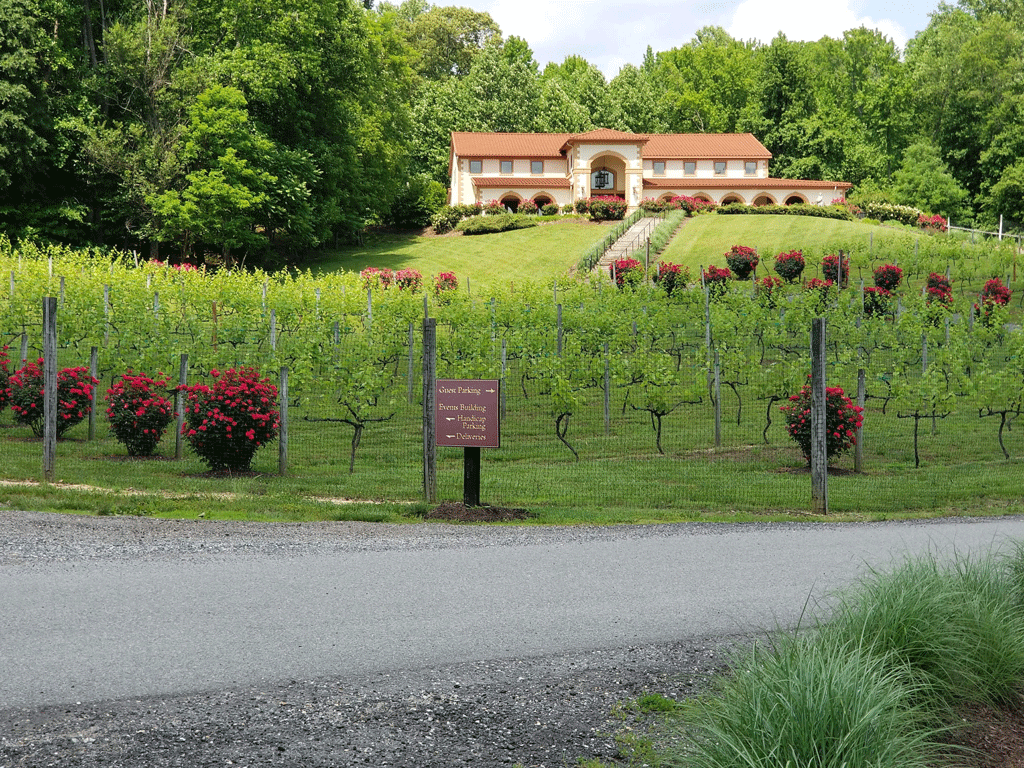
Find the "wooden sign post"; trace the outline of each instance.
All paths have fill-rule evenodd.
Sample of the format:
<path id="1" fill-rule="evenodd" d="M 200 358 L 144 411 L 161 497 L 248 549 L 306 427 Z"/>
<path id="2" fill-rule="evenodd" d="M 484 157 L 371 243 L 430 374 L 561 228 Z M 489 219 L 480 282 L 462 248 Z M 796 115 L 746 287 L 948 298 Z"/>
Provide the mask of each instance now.
<path id="1" fill-rule="evenodd" d="M 495 380 L 438 379 L 435 383 L 435 440 L 437 446 L 464 447 L 464 503 L 468 506 L 480 506 L 480 448 L 500 448 L 500 382 Z"/>

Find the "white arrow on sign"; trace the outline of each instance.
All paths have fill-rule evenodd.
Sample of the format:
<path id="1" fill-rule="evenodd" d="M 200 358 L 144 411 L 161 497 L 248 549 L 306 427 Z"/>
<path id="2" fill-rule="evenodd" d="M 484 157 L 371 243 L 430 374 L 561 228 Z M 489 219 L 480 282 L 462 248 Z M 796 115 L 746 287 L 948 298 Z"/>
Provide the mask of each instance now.
<path id="1" fill-rule="evenodd" d="M 452 421 L 457 420 L 453 417 L 445 417 L 447 421 Z"/>
<path id="2" fill-rule="evenodd" d="M 486 391 L 484 392 L 493 393 L 497 391 L 493 389 L 488 389 L 483 391 Z"/>

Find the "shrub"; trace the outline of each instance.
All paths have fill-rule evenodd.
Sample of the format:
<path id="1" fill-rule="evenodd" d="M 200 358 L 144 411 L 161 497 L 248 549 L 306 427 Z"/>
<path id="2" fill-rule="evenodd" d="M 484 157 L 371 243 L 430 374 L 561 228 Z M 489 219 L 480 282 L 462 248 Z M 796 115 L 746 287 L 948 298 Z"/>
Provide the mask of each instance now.
<path id="1" fill-rule="evenodd" d="M 741 203 L 731 203 L 717 208 L 716 212 L 725 215 L 797 215 L 831 219 L 852 221 L 855 217 L 847 207 L 835 205 L 827 206 L 809 205 L 805 204 L 781 205 L 774 204 L 754 206 Z"/>
<path id="2" fill-rule="evenodd" d="M 703 282 L 711 297 L 715 297 L 723 295 L 727 290 L 728 283 L 733 277 L 731 271 L 727 268 L 720 268 L 710 264 L 707 270 L 702 271 Z"/>
<path id="3" fill-rule="evenodd" d="M 842 255 L 831 254 L 824 257 L 822 261 L 822 273 L 824 278 L 829 281 L 843 285 L 847 285 L 849 278 L 849 258 Z M 840 275 L 840 266 L 841 268 L 841 278 Z"/>
<path id="4" fill-rule="evenodd" d="M 952 289 L 950 280 L 943 275 L 938 273 L 933 272 L 928 275 L 926 289 L 926 302 L 929 304 L 937 303 L 945 305 L 951 305 L 953 301 Z"/>
<path id="5" fill-rule="evenodd" d="M 979 304 L 974 304 L 974 311 L 987 326 L 995 322 L 996 308 L 1008 305 L 1012 296 L 1011 290 L 1002 284 L 1001 278 L 993 278 L 985 282 L 982 290 Z"/>
<path id="6" fill-rule="evenodd" d="M 156 388 L 167 388 L 167 379 L 155 380 L 144 373 L 136 374 L 129 370 L 106 391 L 105 400 L 107 407 L 106 414 L 110 424 L 110 431 L 118 441 L 124 444 L 130 456 L 148 456 L 152 454 L 175 415 L 172 403 L 165 396 L 152 391 Z"/>
<path id="7" fill-rule="evenodd" d="M 259 448 L 277 437 L 279 425 L 279 414 L 277 410 L 278 390 L 267 378 L 261 378 L 257 369 L 248 366 L 219 372 L 215 368 L 209 373 L 216 379 L 213 387 L 201 384 L 183 388 L 186 394 L 185 421 L 182 434 L 197 454 L 212 470 L 246 471 L 250 468 L 253 457 Z"/>
<path id="8" fill-rule="evenodd" d="M 777 277 L 767 276 L 758 281 L 755 285 L 755 293 L 759 303 L 767 308 L 772 309 L 776 308 L 778 304 L 778 299 L 782 292 L 783 281 Z"/>
<path id="9" fill-rule="evenodd" d="M 599 196 L 589 198 L 588 205 L 588 209 L 591 219 L 595 221 L 616 220 L 620 220 L 624 218 L 626 211 L 628 207 L 626 201 L 620 198 L 612 196 Z"/>
<path id="10" fill-rule="evenodd" d="M 636 259 L 630 257 L 626 257 L 615 261 L 609 268 L 610 273 L 618 288 L 622 289 L 628 286 L 635 287 L 641 283 L 644 275 L 643 265 Z"/>
<path id="11" fill-rule="evenodd" d="M 686 287 L 689 281 L 690 276 L 688 268 L 669 262 L 659 261 L 656 268 L 653 278 L 654 282 L 663 288 L 669 296 Z"/>
<path id="12" fill-rule="evenodd" d="M 888 289 L 877 286 L 871 287 L 864 288 L 864 312 L 868 315 L 881 315 L 890 312 L 893 295 Z"/>
<path id="13" fill-rule="evenodd" d="M 923 213 L 919 215 L 917 223 L 919 227 L 929 232 L 936 232 L 945 233 L 948 229 L 948 224 L 947 220 L 938 214 L 932 216 L 928 216 Z"/>
<path id="14" fill-rule="evenodd" d="M 881 221 L 893 221 L 912 226 L 916 225 L 923 212 L 919 209 L 913 207 L 885 202 L 871 201 L 863 201 L 863 210 L 866 216 Z"/>
<path id="15" fill-rule="evenodd" d="M 589 199 L 584 199 L 582 198 L 575 201 L 574 206 L 575 212 L 579 214 L 587 214 L 589 209 Z"/>
<path id="16" fill-rule="evenodd" d="M 826 455 L 829 462 L 840 456 L 856 443 L 856 429 L 863 424 L 863 409 L 853 404 L 842 388 L 832 387 L 826 389 L 825 409 L 826 413 Z M 790 435 L 800 448 L 805 459 L 810 463 L 811 453 L 811 384 L 804 384 L 799 394 L 790 396 L 791 404 L 779 407 L 781 411 L 786 414 L 788 429 Z"/>
<path id="17" fill-rule="evenodd" d="M 817 278 L 813 278 L 805 284 L 805 291 L 810 294 L 815 293 L 817 294 L 816 312 L 820 313 L 824 312 L 827 306 L 830 290 L 834 283 L 832 280 L 824 280 Z"/>
<path id="18" fill-rule="evenodd" d="M 8 346 L 5 346 L 0 349 L 0 412 L 6 407 L 10 399 L 11 393 L 9 382 L 10 377 L 9 364 Z"/>
<path id="19" fill-rule="evenodd" d="M 463 218 L 462 214 L 454 206 L 445 206 L 431 217 L 430 222 L 436 234 L 444 234 L 451 231 Z"/>
<path id="20" fill-rule="evenodd" d="M 888 293 L 897 289 L 902 279 L 903 270 L 898 266 L 890 264 L 885 264 L 875 269 L 873 272 L 874 285 L 878 288 L 882 289 Z"/>
<path id="21" fill-rule="evenodd" d="M 572 203 L 568 203 L 562 206 L 561 211 L 564 214 L 570 214 L 574 212 L 574 206 Z"/>
<path id="22" fill-rule="evenodd" d="M 434 292 L 435 296 L 440 296 L 448 292 L 457 290 L 458 286 L 458 280 L 456 275 L 452 272 L 443 272 L 434 277 Z"/>
<path id="23" fill-rule="evenodd" d="M 503 214 L 507 212 L 504 206 L 497 200 L 492 200 L 485 203 L 482 207 L 483 214 L 491 216 Z"/>
<path id="24" fill-rule="evenodd" d="M 759 258 L 755 249 L 750 247 L 739 245 L 733 245 L 725 255 L 726 261 L 729 267 L 739 280 L 747 279 L 756 268 L 759 262 Z"/>
<path id="25" fill-rule="evenodd" d="M 476 235 L 491 234 L 537 226 L 539 222 L 536 217 L 517 214 L 503 213 L 499 215 L 472 218 L 459 223 L 457 229 L 467 235 Z"/>
<path id="26" fill-rule="evenodd" d="M 539 212 L 539 208 L 533 200 L 526 199 L 520 202 L 517 212 L 520 214 L 529 215 L 537 215 Z"/>
<path id="27" fill-rule="evenodd" d="M 386 268 L 367 267 L 359 273 L 366 288 L 378 288 L 385 289 L 389 287 L 393 280 L 393 274 L 391 270 Z"/>
<path id="28" fill-rule="evenodd" d="M 43 357 L 34 362 L 30 362 L 10 376 L 9 383 L 11 407 L 16 423 L 29 427 L 35 436 L 42 437 L 44 428 Z M 100 382 L 90 375 L 86 367 L 62 368 L 57 375 L 58 388 L 57 401 L 56 434 L 58 438 L 88 416 L 92 408 L 94 387 Z"/>
<path id="29" fill-rule="evenodd" d="M 414 269 L 404 269 L 397 271 L 394 275 L 394 284 L 401 290 L 407 290 L 414 293 L 419 291 L 422 287 L 423 278 L 421 273 Z"/>
<path id="30" fill-rule="evenodd" d="M 559 206 L 554 203 L 549 203 L 544 205 L 541 209 L 542 215 L 547 216 L 554 216 L 559 214 Z"/>
<path id="31" fill-rule="evenodd" d="M 805 261 L 801 250 L 795 250 L 788 252 L 782 252 L 777 255 L 775 259 L 774 266 L 775 270 L 783 280 L 789 283 L 795 283 L 799 280 L 805 267 Z"/>
<path id="32" fill-rule="evenodd" d="M 646 198 L 641 201 L 640 208 L 646 213 L 660 213 L 670 209 L 670 202 L 666 199 L 660 199 Z"/>
<path id="33" fill-rule="evenodd" d="M 696 198 L 688 196 L 676 196 L 670 200 L 670 207 L 681 209 L 692 215 L 716 211 L 717 207 L 717 203 L 700 198 Z"/>

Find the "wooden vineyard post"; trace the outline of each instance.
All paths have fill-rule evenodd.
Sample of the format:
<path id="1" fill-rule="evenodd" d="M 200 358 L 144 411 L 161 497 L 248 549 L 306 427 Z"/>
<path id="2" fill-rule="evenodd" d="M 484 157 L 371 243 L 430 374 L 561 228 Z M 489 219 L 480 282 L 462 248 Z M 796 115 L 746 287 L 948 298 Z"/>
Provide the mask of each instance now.
<path id="1" fill-rule="evenodd" d="M 721 449 L 721 376 L 719 351 L 716 347 L 714 351 L 713 374 L 714 400 L 714 411 L 715 449 Z"/>
<path id="2" fill-rule="evenodd" d="M 88 432 L 87 439 L 91 441 L 95 440 L 96 428 L 97 391 L 94 389 L 92 404 L 89 412 L 88 423 Z M 98 347 L 92 346 L 90 352 L 90 362 L 89 369 L 92 380 L 98 380 Z"/>
<path id="3" fill-rule="evenodd" d="M 279 436 L 279 474 L 283 476 L 287 473 L 288 457 L 288 383 L 289 367 L 282 367 L 280 373 L 279 398 L 280 405 L 279 410 L 280 419 Z"/>
<path id="4" fill-rule="evenodd" d="M 854 460 L 854 471 L 859 474 L 863 472 L 863 424 L 856 429 L 856 440 Z M 866 397 L 866 370 L 861 367 L 858 371 L 857 405 L 862 409 L 865 407 Z"/>
<path id="5" fill-rule="evenodd" d="M 816 318 L 812 320 L 811 337 L 811 468 L 812 488 L 812 505 L 814 514 L 828 514 L 827 481 L 827 453 L 826 388 L 825 376 L 826 366 L 826 327 L 824 318 Z"/>
<path id="6" fill-rule="evenodd" d="M 435 438 L 436 434 L 435 413 L 436 341 L 436 318 L 425 317 L 423 325 L 423 445 L 424 493 L 427 503 L 435 503 L 437 498 L 436 473 L 436 449 Z"/>
<path id="7" fill-rule="evenodd" d="M 187 386 L 188 354 L 183 352 L 179 359 L 179 370 L 178 385 L 175 396 L 177 417 L 176 421 L 175 460 L 182 460 L 184 453 L 184 440 L 183 429 L 185 421 L 185 387 Z"/>
<path id="8" fill-rule="evenodd" d="M 215 299 L 212 303 L 212 326 L 211 345 L 214 352 L 217 352 L 217 303 Z"/>
<path id="9" fill-rule="evenodd" d="M 57 340 L 56 325 L 57 299 L 53 297 L 43 297 L 43 355 L 44 359 L 43 382 L 44 393 L 43 402 L 43 412 L 44 416 L 42 468 L 45 482 L 53 483 L 55 476 L 56 433 L 57 407 L 58 403 L 57 392 Z"/>

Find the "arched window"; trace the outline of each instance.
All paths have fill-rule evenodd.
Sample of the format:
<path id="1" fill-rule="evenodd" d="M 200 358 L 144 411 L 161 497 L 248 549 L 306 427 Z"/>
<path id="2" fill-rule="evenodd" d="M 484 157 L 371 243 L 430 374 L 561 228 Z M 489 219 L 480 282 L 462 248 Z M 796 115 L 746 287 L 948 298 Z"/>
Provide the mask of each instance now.
<path id="1" fill-rule="evenodd" d="M 520 202 L 520 197 L 513 195 L 506 195 L 499 200 L 502 206 L 508 209 L 513 213 L 517 213 Z"/>
<path id="2" fill-rule="evenodd" d="M 798 194 L 788 196 L 785 201 L 785 205 L 804 204 L 807 202 L 803 196 Z"/>

